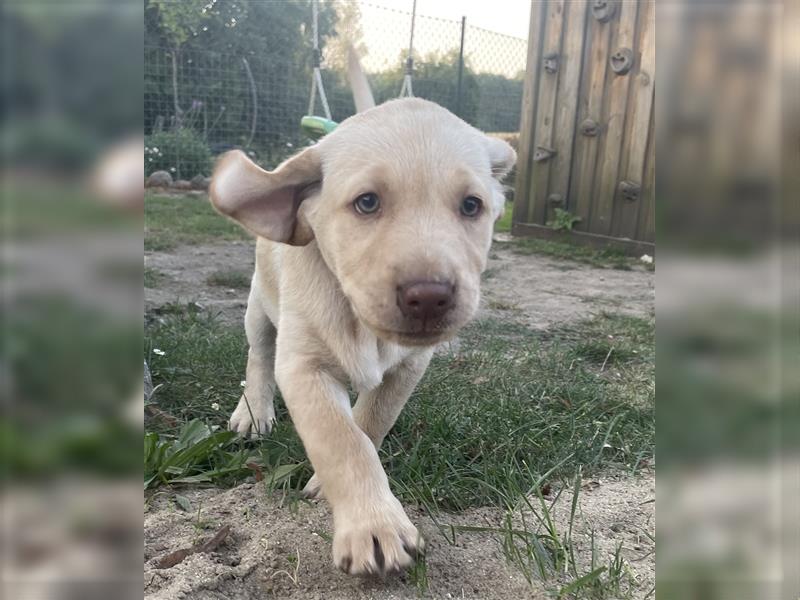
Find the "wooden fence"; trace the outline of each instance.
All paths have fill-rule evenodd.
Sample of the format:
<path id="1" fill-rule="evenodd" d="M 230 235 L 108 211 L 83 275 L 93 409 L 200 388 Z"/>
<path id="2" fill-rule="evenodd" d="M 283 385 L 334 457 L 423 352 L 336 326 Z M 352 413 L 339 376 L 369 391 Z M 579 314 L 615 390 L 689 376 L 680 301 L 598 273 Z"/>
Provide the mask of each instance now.
<path id="1" fill-rule="evenodd" d="M 512 231 L 516 235 L 547 237 L 568 235 L 556 229 L 556 216 L 563 223 L 575 221 L 569 236 L 580 242 L 601 246 L 617 246 L 631 252 L 651 252 L 654 248 L 654 158 L 655 8 L 653 0 L 536 0 L 532 2 L 526 76 L 524 84 L 517 177 Z"/>

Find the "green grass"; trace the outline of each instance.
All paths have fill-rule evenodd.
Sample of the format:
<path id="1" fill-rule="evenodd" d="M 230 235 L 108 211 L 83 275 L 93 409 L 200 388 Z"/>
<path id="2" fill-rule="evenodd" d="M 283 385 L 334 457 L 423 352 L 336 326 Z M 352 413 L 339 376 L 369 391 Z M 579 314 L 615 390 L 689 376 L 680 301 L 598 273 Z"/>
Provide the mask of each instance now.
<path id="1" fill-rule="evenodd" d="M 252 276 L 253 274 L 239 271 L 216 271 L 207 278 L 206 283 L 211 286 L 240 289 L 246 289 L 250 287 Z"/>
<path id="2" fill-rule="evenodd" d="M 556 598 L 620 599 L 631 597 L 633 582 L 628 575 L 625 562 L 621 554 L 622 544 L 618 545 L 614 554 L 606 565 L 598 561 L 594 530 L 589 531 L 589 559 L 579 559 L 573 533 L 578 508 L 582 479 L 580 468 L 571 482 L 569 519 L 564 529 L 560 529 L 553 517 L 553 507 L 560 498 L 561 492 L 552 500 L 546 500 L 537 487 L 532 494 L 520 489 L 516 500 L 510 501 L 501 527 L 495 529 L 479 527 L 468 528 L 474 531 L 484 530 L 497 536 L 506 557 L 532 584 L 534 580 L 550 582 L 550 589 Z"/>
<path id="3" fill-rule="evenodd" d="M 459 510 L 474 506 L 497 505 L 517 489 L 523 489 L 542 473 L 551 472 L 551 477 L 571 476 L 579 465 L 587 474 L 611 467 L 635 470 L 642 459 L 651 456 L 653 440 L 653 321 L 609 315 L 542 336 L 514 322 L 493 320 L 480 321 L 465 330 L 459 354 L 435 356 L 430 367 L 382 448 L 382 458 L 399 494 L 407 501 L 422 503 L 434 509 Z M 227 329 L 203 312 L 177 312 L 148 327 L 145 348 L 155 383 L 163 386 L 158 393 L 159 406 L 183 423 L 197 417 L 222 428 L 240 396 L 247 346 L 242 328 Z M 274 433 L 260 442 L 262 448 L 292 464 L 305 462 L 304 452 L 281 401 L 277 401 L 278 424 Z M 307 468 L 296 472 L 298 487 L 310 472 Z M 155 347 L 165 354 L 151 353 Z"/>
<path id="4" fill-rule="evenodd" d="M 211 206 L 206 196 L 163 196 L 147 194 L 145 198 L 145 249 L 165 251 L 184 244 L 199 244 L 235 240 L 246 240 L 252 238 L 240 226 L 216 213 Z"/>
<path id="5" fill-rule="evenodd" d="M 166 275 L 157 269 L 145 266 L 143 274 L 143 283 L 145 288 L 158 288 L 161 283 L 166 279 Z"/>
<path id="6" fill-rule="evenodd" d="M 656 263 L 646 264 L 640 261 L 638 257 L 631 257 L 614 248 L 598 249 L 562 242 L 532 238 L 516 238 L 511 242 L 505 242 L 516 254 L 527 255 L 543 255 L 562 260 L 566 260 L 601 268 L 610 268 L 622 270 L 630 270 L 637 264 L 649 270 L 654 270 Z"/>

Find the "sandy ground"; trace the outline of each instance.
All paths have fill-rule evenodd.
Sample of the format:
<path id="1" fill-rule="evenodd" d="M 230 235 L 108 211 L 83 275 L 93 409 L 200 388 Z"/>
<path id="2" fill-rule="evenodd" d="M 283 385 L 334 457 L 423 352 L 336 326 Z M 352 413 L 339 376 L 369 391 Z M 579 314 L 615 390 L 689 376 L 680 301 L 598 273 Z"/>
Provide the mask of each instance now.
<path id="1" fill-rule="evenodd" d="M 145 511 L 145 597 L 154 599 L 281 598 L 389 600 L 420 597 L 420 590 L 411 573 L 385 579 L 359 579 L 338 572 L 330 557 L 331 516 L 325 501 L 283 504 L 281 494 L 268 492 L 263 483 L 246 483 L 230 490 L 198 489 L 180 491 L 191 501 L 193 512 L 179 510 L 169 493 L 155 497 Z M 651 473 L 635 478 L 605 478 L 585 482 L 580 493 L 580 507 L 573 534 L 583 572 L 588 572 L 591 559 L 590 531 L 594 531 L 598 565 L 606 565 L 620 543 L 629 566 L 634 598 L 642 598 L 652 589 L 655 579 L 653 541 L 655 522 L 655 481 Z M 490 533 L 457 533 L 454 545 L 423 511 L 407 506 L 408 513 L 428 542 L 426 564 L 427 596 L 434 598 L 514 599 L 551 597 L 548 591 L 558 588 L 559 582 L 529 584 L 520 572 L 506 562 L 498 537 Z M 212 536 L 220 527 L 227 525 L 232 529 L 226 541 L 212 553 L 195 554 L 169 569 L 157 569 L 158 560 L 171 552 Z M 477 509 L 454 515 L 436 514 L 437 522 L 450 536 L 449 524 L 498 528 L 504 513 L 495 509 Z M 555 504 L 554 513 L 559 532 L 567 529 L 572 493 L 566 489 Z"/>
<path id="2" fill-rule="evenodd" d="M 286 504 L 278 493 L 269 493 L 261 483 L 246 483 L 232 490 L 192 489 L 179 491 L 191 501 L 193 512 L 179 510 L 171 493 L 155 495 L 145 507 L 145 597 L 155 599 L 269 598 L 352 599 L 368 598 L 382 600 L 420 597 L 421 591 L 411 574 L 380 580 L 350 578 L 334 569 L 330 554 L 331 515 L 325 502 Z M 482 307 L 482 316 L 514 317 L 539 330 L 587 318 L 602 311 L 643 315 L 654 313 L 654 274 L 643 269 L 624 271 L 601 269 L 535 256 L 519 256 L 500 243 L 492 251 Z M 655 524 L 655 478 L 651 472 L 635 477 L 607 477 L 583 484 L 574 535 L 584 572 L 588 572 L 591 553 L 589 532 L 594 530 L 599 564 L 607 564 L 619 544 L 628 564 L 635 598 L 644 598 L 654 586 L 655 555 L 652 540 Z M 547 598 L 559 583 L 531 584 L 505 559 L 498 539 L 490 533 L 459 533 L 453 545 L 424 512 L 408 506 L 409 515 L 428 541 L 426 597 L 491 599 Z M 181 247 L 171 252 L 148 252 L 144 263 L 164 275 L 157 288 L 144 290 L 148 311 L 169 302 L 196 302 L 231 324 L 242 323 L 248 291 L 207 286 L 206 277 L 219 270 L 249 271 L 253 265 L 252 242 L 230 243 Z M 226 524 L 232 532 L 215 552 L 195 554 L 169 569 L 155 568 L 159 558 L 208 538 Z M 481 509 L 455 515 L 436 515 L 438 523 L 496 527 L 504 515 L 498 509 Z M 565 530 L 570 508 L 571 492 L 565 491 L 556 504 L 556 522 Z"/>

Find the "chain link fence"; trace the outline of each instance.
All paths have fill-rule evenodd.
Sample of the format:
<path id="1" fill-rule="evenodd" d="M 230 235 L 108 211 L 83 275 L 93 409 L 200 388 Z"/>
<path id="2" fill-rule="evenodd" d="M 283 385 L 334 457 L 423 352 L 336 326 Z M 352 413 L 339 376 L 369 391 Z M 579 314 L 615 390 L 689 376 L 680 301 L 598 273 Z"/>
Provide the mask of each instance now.
<path id="1" fill-rule="evenodd" d="M 259 4 L 262 15 L 233 13 L 220 1 L 203 5 L 203 10 L 217 10 L 213 20 L 200 20 L 181 45 L 162 43 L 166 36 L 158 34 L 158 14 L 151 16 L 145 44 L 144 101 L 146 173 L 164 169 L 180 180 L 210 173 L 214 156 L 233 148 L 241 148 L 268 169 L 311 141 L 301 132 L 299 121 L 308 111 L 312 72 L 311 3 L 301 1 Z M 478 28 L 464 22 L 415 16 L 413 95 L 437 102 L 486 132 L 518 132 L 527 41 Z M 338 2 L 322 4 L 320 21 L 322 76 L 333 119 L 340 122 L 354 113 L 353 99 L 346 78 L 346 48 L 351 44 L 356 47 L 378 103 L 398 96 L 402 85 L 411 29 L 411 14 L 365 3 Z M 274 29 L 248 43 L 247 30 L 241 23 L 245 19 L 263 18 Z M 322 116 L 322 108 L 317 98 L 316 113 Z"/>

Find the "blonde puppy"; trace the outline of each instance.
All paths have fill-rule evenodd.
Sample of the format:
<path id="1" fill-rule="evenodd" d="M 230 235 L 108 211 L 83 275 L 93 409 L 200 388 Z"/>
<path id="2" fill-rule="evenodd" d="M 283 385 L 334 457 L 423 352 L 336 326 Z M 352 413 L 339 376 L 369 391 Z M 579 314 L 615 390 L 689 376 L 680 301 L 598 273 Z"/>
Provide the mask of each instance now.
<path id="1" fill-rule="evenodd" d="M 421 538 L 390 489 L 377 450 L 427 366 L 436 344 L 453 337 L 474 315 L 478 306 L 480 275 L 485 268 L 494 222 L 502 213 L 504 200 L 500 179 L 512 168 L 516 157 L 508 143 L 486 136 L 435 103 L 413 98 L 391 101 L 346 119 L 336 130 L 268 173 L 238 151 L 226 154 L 217 165 L 211 188 L 212 205 L 257 236 L 256 261 L 245 320 L 249 350 L 244 394 L 230 420 L 230 427 L 242 434 L 269 431 L 274 418 L 273 395 L 278 385 L 316 473 L 305 492 L 327 497 L 334 515 L 333 559 L 338 568 L 353 574 L 382 574 L 407 567 L 424 547 Z M 359 393 L 352 409 L 347 383 Z"/>

